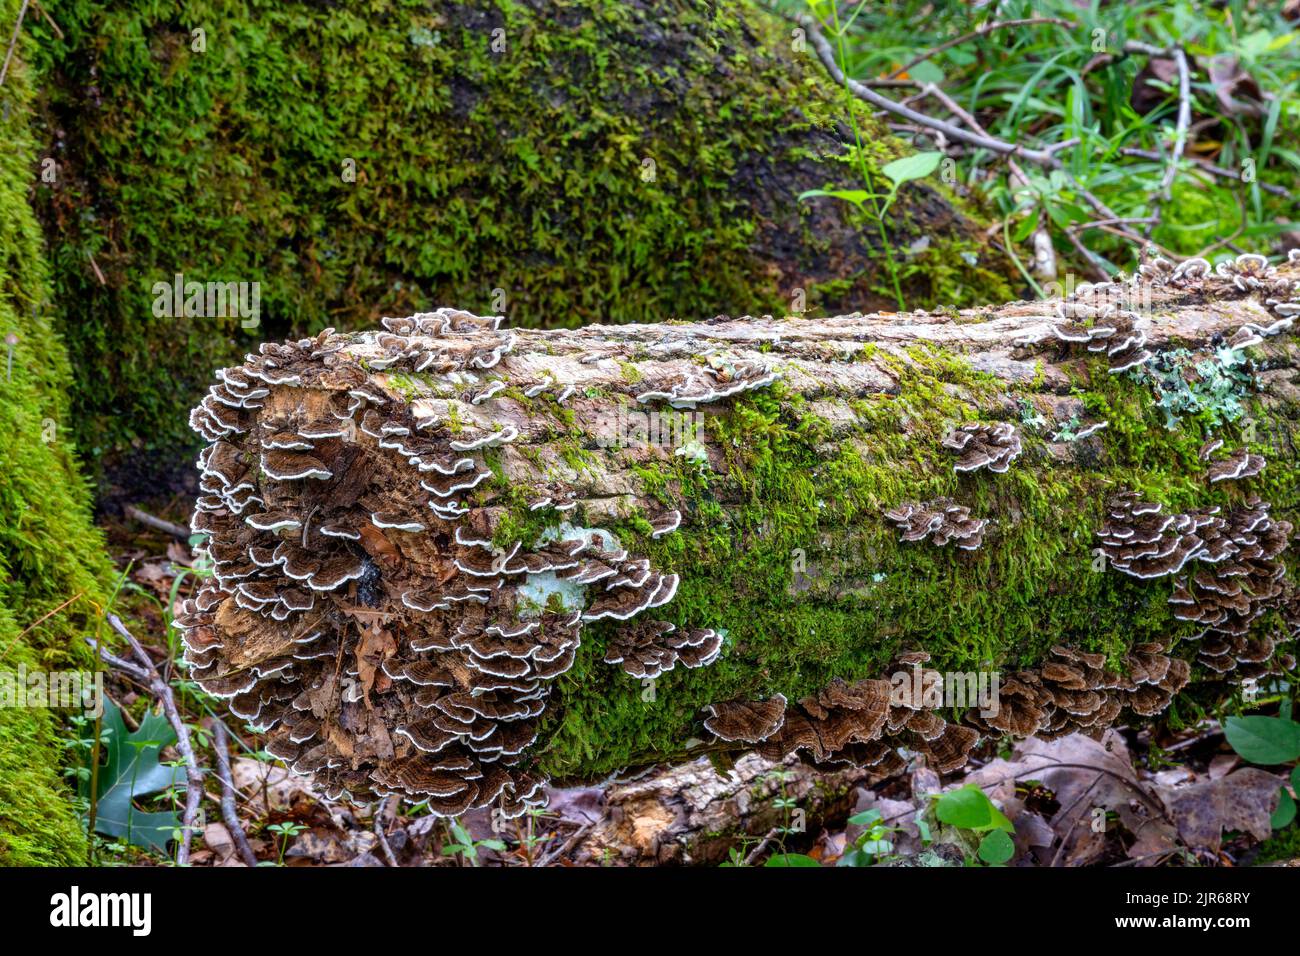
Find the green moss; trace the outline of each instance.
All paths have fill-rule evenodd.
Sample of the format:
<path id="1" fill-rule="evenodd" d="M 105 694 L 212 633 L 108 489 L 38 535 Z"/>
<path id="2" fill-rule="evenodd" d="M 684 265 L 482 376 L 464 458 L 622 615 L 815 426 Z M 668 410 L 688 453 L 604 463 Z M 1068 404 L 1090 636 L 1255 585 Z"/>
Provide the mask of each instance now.
<path id="1" fill-rule="evenodd" d="M 36 202 L 51 239 L 55 293 L 72 317 L 63 327 L 76 363 L 97 373 L 78 377 L 74 392 L 78 436 L 97 464 L 194 444 L 185 417 L 218 367 L 265 339 L 373 324 L 377 316 L 452 304 L 528 326 L 707 318 L 718 313 L 783 313 L 796 286 L 808 290 L 808 308 L 839 311 L 872 305 L 882 266 L 875 228 L 847 220 L 841 203 L 796 200 L 805 189 L 852 183 L 841 136 L 844 102 L 812 55 L 793 52 L 788 25 L 747 0 L 708 4 L 564 0 L 539 6 L 500 0 L 430 5 L 419 0 L 380 0 L 364 8 L 266 0 L 192 0 L 176 10 L 98 0 L 49 0 L 62 40 L 37 16 L 24 27 L 37 41 L 46 140 L 59 164 L 58 183 L 37 185 Z M 1008 291 L 990 252 L 937 183 L 908 184 L 896 207 L 898 249 L 930 236 L 932 251 L 906 261 L 907 291 L 916 306 L 1005 299 Z M 152 284 L 178 274 L 197 280 L 260 282 L 261 325 L 250 332 L 234 318 L 153 318 Z M 862 116 L 874 163 L 903 151 L 877 119 Z M 206 48 L 196 52 L 191 30 L 202 27 Z M 959 252 L 979 256 L 979 267 L 968 267 Z"/>
<path id="2" fill-rule="evenodd" d="M 71 444 L 73 419 L 65 395 L 73 379 L 60 336 L 55 332 L 40 231 L 27 202 L 29 188 L 40 173 L 28 124 L 31 96 L 30 72 L 21 54 L 14 59 L 0 95 L 4 106 L 0 119 L 0 253 L 0 342 L 15 334 L 11 370 L 7 345 L 0 349 L 0 670 L 88 667 L 87 634 L 94 630 L 95 609 L 103 604 L 108 568 L 102 541 L 90 522 L 88 497 Z M 0 708 L 0 865 L 84 862 L 83 836 L 58 773 L 64 759 L 52 713 L 42 709 Z M 0 21 L 15 22 L 19 4 L 14 0 L 0 0 Z"/>
<path id="3" fill-rule="evenodd" d="M 1232 504 L 1245 496 L 1244 489 L 1204 485 L 1196 454 L 1207 433 L 1206 422 L 1190 418 L 1169 431 L 1148 387 L 1094 363 L 1079 368 L 1078 394 L 1089 414 L 1110 421 L 1089 454 L 1082 443 L 1064 463 L 1050 456 L 1044 437 L 1022 427 L 1025 451 L 1005 475 L 955 473 L 939 442 L 951 426 L 1000 414 L 1033 396 L 1031 385 L 1015 390 L 948 355 L 917 347 L 899 356 L 876 350 L 860 360 L 874 362 L 897 378 L 897 391 L 852 401 L 856 421 L 844 432 L 824 421 L 805 400 L 778 387 L 745 396 L 707 424 L 707 432 L 730 458 L 722 475 L 702 473 L 677 457 L 635 469 L 648 496 L 684 511 L 682 530 L 656 542 L 636 518 L 612 527 L 626 546 L 683 577 L 675 600 L 654 614 L 683 627 L 711 627 L 726 632 L 725 651 L 708 669 L 671 671 L 656 681 L 650 701 L 642 684 L 601 661 L 614 623 L 588 625 L 575 667 L 560 679 L 555 704 L 544 718 L 542 766 L 555 775 L 599 773 L 683 752 L 686 740 L 701 735 L 700 708 L 717 700 L 784 693 L 791 700 L 819 689 L 833 677 L 878 676 L 897 651 L 923 647 L 939 670 L 1014 669 L 1041 663 L 1056 643 L 1104 652 L 1114 661 L 1135 643 L 1190 633 L 1170 615 L 1168 580 L 1146 582 L 1094 568 L 1095 537 L 1107 494 L 1129 487 L 1174 509 Z M 949 495 L 994 523 L 979 550 L 970 554 L 923 544 L 902 544 L 880 512 L 898 503 Z M 1275 513 L 1285 518 L 1297 505 L 1297 465 L 1273 451 L 1267 471 Z M 1172 716 L 1174 722 L 1201 710 L 1194 694 Z"/>
<path id="4" fill-rule="evenodd" d="M 1260 844 L 1257 855 L 1253 861 L 1254 865 L 1300 858 L 1300 825 L 1293 824 L 1281 830 L 1276 831 L 1270 839 Z"/>

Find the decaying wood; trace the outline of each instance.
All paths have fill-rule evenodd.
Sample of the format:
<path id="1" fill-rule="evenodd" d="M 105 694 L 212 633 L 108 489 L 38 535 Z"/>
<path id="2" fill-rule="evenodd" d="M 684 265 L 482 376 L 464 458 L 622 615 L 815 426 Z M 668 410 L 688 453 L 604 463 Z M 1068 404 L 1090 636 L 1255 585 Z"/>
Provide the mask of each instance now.
<path id="1" fill-rule="evenodd" d="M 1275 269 L 1256 256 L 1213 270 L 1203 261 L 1148 263 L 1132 282 L 1083 288 L 1063 303 L 1021 303 L 960 313 L 745 319 L 546 331 L 502 330 L 496 321 L 449 309 L 384 323 L 385 330 L 266 345 L 242 367 L 227 369 L 190 421 L 209 440 L 193 531 L 207 534 L 217 574 L 180 616 L 195 677 L 240 717 L 269 732 L 268 749 L 335 796 L 397 793 L 447 815 L 489 805 L 512 817 L 541 799 L 543 778 L 536 768 L 547 711 L 584 692 L 567 674 L 589 624 L 622 622 L 604 659 L 640 679 L 674 668 L 705 668 L 729 652 L 713 628 L 675 629 L 654 614 L 672 603 L 683 574 L 715 575 L 717 567 L 660 569 L 613 537 L 606 526 L 643 515 L 654 538 L 689 532 L 693 517 L 649 494 L 640 469 L 682 450 L 653 439 L 611 448 L 601 439 L 627 410 L 724 410 L 743 395 L 779 388 L 830 425 L 828 460 L 857 425 L 850 402 L 897 393 L 916 346 L 926 346 L 1033 397 L 1040 412 L 1062 424 L 1082 409 L 1071 392 L 1086 358 L 1105 360 L 1095 374 L 1123 373 L 1171 350 L 1253 349 L 1261 408 L 1280 417 L 1297 406 L 1297 350 L 1288 330 L 1300 307 L 1294 262 Z M 1055 734 L 1104 727 L 1124 713 L 1157 714 L 1189 679 L 1190 664 L 1159 642 L 1135 645 L 1117 673 L 1102 656 L 1062 648 L 1041 669 L 1018 671 L 1003 687 L 999 713 L 946 719 L 915 696 L 899 699 L 876 673 L 833 683 L 809 698 L 714 701 L 675 754 L 640 754 L 646 763 L 685 754 L 754 748 L 770 760 L 800 749 L 819 762 L 845 761 L 885 771 L 903 746 L 943 772 L 960 765 L 982 734 Z M 1135 497 L 1118 499 L 1097 534 L 1115 568 L 1139 578 L 1172 575 L 1197 558 L 1249 584 L 1215 603 L 1236 584 L 1209 577 L 1177 592 L 1207 629 L 1198 660 L 1217 670 L 1264 673 L 1275 644 L 1248 629 L 1261 614 L 1295 604 L 1280 559 L 1292 529 L 1246 496 L 1235 510 L 1168 515 Z M 1014 401 L 964 396 L 984 420 L 954 431 L 934 454 L 951 454 L 957 470 L 1005 472 L 1021 451 Z M 907 540 L 979 548 L 984 520 L 952 504 L 890 502 L 885 515 Z M 705 431 L 693 453 L 719 476 L 737 467 L 717 436 Z M 1243 452 L 1207 466 L 1236 481 L 1263 467 Z M 548 517 L 547 533 L 522 540 L 511 530 L 530 513 Z M 1067 442 L 1048 442 L 1047 456 L 1068 464 L 1075 452 Z M 928 657 L 909 653 L 897 663 L 920 668 Z M 586 455 L 578 464 L 566 452 L 576 440 Z"/>
<path id="2" fill-rule="evenodd" d="M 792 756 L 773 762 L 748 753 L 722 774 L 702 758 L 607 788 L 599 818 L 565 856 L 577 864 L 616 863 L 630 865 L 678 864 L 711 865 L 726 861 L 730 848 L 757 848 L 759 842 L 776 830 L 775 841 L 803 841 L 805 833 L 815 836 L 823 821 L 841 819 L 854 805 L 856 785 L 872 782 L 873 774 L 866 768 L 850 766 L 823 773 Z M 780 806 L 782 800 L 792 801 L 790 806 Z"/>

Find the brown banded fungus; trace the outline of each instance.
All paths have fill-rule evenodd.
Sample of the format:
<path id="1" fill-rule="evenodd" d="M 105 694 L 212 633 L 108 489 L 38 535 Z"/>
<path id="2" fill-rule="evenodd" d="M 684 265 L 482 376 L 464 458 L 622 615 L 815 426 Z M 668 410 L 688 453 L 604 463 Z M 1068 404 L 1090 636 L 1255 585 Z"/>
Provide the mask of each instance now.
<path id="1" fill-rule="evenodd" d="M 1021 454 L 1022 446 L 1021 439 L 1014 425 L 1005 422 L 993 423 L 967 423 L 949 432 L 942 442 L 943 447 L 955 453 L 958 458 L 953 469 L 958 472 L 969 472 L 984 468 L 994 473 L 1001 474 L 1007 471 L 1011 461 Z"/>
<path id="2" fill-rule="evenodd" d="M 487 417 L 502 399 L 505 375 L 484 384 L 481 373 L 504 365 L 514 342 L 495 319 L 446 309 L 383 321 L 384 331 L 343 336 L 327 330 L 313 339 L 262 346 L 242 367 L 223 370 L 190 422 L 211 443 L 199 458 L 201 489 L 191 527 L 205 536 L 216 574 L 181 608 L 186 663 L 198 683 L 268 734 L 267 749 L 334 799 L 395 793 L 445 815 L 494 805 L 509 817 L 543 800 L 544 779 L 532 769 L 531 752 L 553 683 L 573 666 L 585 621 L 612 620 L 637 629 L 639 613 L 671 602 L 679 580 L 626 551 L 609 532 L 560 524 L 533 541 L 494 542 L 503 509 L 476 505 L 475 493 L 492 475 L 483 454 L 520 438 L 517 425 Z M 625 670 L 650 675 L 675 666 L 704 667 L 720 654 L 722 639 L 714 631 L 648 626 L 636 639 L 620 631 Z M 409 401 L 388 387 L 389 375 L 418 373 L 450 396 L 473 390 L 463 405 L 482 417 L 455 429 L 432 399 Z M 712 367 L 705 372 L 715 392 L 757 387 L 764 376 L 756 369 Z M 654 537 L 675 530 L 681 515 L 670 511 L 651 522 Z"/>
<path id="3" fill-rule="evenodd" d="M 1264 470 L 1266 463 L 1262 456 L 1251 453 L 1244 449 L 1238 449 L 1224 458 L 1210 463 L 1205 479 L 1211 484 L 1227 480 L 1243 480 L 1259 474 Z M 1202 455 L 1203 460 L 1210 460 L 1213 452 Z"/>
<path id="4" fill-rule="evenodd" d="M 674 668 L 678 662 L 689 668 L 698 668 L 712 663 L 722 650 L 722 637 L 711 629 L 679 631 L 672 623 L 642 619 L 621 627 L 610 641 L 604 659 L 605 663 L 622 665 L 622 669 L 630 676 L 639 679 L 653 679 Z"/>
<path id="5" fill-rule="evenodd" d="M 896 525 L 901 532 L 900 541 L 913 542 L 929 539 L 936 545 L 943 546 L 953 541 L 958 549 L 971 551 L 979 549 L 988 520 L 971 518 L 967 507 L 958 505 L 950 499 L 942 498 L 922 504 L 907 503 L 884 512 L 885 517 Z"/>

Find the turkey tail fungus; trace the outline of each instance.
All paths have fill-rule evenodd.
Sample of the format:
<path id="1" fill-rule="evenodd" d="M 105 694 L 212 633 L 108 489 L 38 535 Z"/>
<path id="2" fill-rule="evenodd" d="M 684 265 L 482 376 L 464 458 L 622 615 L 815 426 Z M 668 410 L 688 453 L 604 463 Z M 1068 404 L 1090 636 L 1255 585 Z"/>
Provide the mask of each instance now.
<path id="1" fill-rule="evenodd" d="M 1288 333 L 1300 299 L 1295 262 L 1274 268 L 1249 255 L 1228 268 L 1150 263 L 1134 279 L 1083 288 L 1061 303 L 1022 303 L 961 313 L 748 319 L 525 332 L 454 309 L 383 320 L 383 329 L 264 345 L 241 366 L 224 369 L 190 422 L 208 441 L 192 531 L 204 535 L 215 573 L 179 616 L 194 680 L 269 737 L 268 750 L 334 798 L 396 793 L 446 816 L 489 805 L 513 816 L 541 800 L 546 779 L 591 779 L 660 761 L 756 748 L 768 758 L 804 749 L 814 760 L 896 768 L 901 747 L 944 773 L 961 765 L 981 737 L 1092 731 L 1161 714 L 1176 693 L 1231 694 L 1232 684 L 1289 665 L 1300 612 L 1284 560 L 1299 499 L 1291 422 L 1300 417 L 1297 351 Z M 925 664 L 934 671 L 1005 672 L 992 707 L 898 691 L 888 675 Z M 1060 441 L 1082 415 L 1099 424 Z M 1205 465 L 1227 437 L 1232 456 Z"/>

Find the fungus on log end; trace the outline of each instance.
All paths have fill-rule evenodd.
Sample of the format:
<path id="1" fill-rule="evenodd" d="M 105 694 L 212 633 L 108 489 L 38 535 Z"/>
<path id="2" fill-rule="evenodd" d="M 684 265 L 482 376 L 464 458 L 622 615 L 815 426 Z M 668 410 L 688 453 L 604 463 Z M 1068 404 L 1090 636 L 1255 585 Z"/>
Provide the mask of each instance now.
<path id="1" fill-rule="evenodd" d="M 756 749 L 771 759 L 800 749 L 819 762 L 850 761 L 885 772 L 913 752 L 943 771 L 958 767 L 983 735 L 1060 734 L 1158 714 L 1187 683 L 1257 676 L 1288 660 L 1300 613 L 1283 561 L 1296 505 L 1296 467 L 1257 444 L 1228 458 L 1232 480 L 1183 480 L 1164 502 L 1144 490 L 1214 456 L 1199 423 L 1155 426 L 1153 387 L 1139 366 L 1118 374 L 1114 359 L 1190 348 L 1211 356 L 1242 327 L 1259 340 L 1247 400 L 1262 429 L 1300 416 L 1299 359 L 1285 332 L 1297 301 L 1294 273 L 1247 261 L 1218 271 L 1186 265 L 1124 283 L 1157 305 L 1148 316 L 1120 316 L 1105 300 L 1114 289 L 1086 287 L 1055 309 L 1024 302 L 953 318 L 926 313 L 526 331 L 451 309 L 383 321 L 383 330 L 265 345 L 241 367 L 225 369 L 190 421 L 207 440 L 193 530 L 204 535 L 216 572 L 179 615 L 194 679 L 269 736 L 268 749 L 333 796 L 397 793 L 445 815 L 491 804 L 510 816 L 541 800 L 547 776 L 576 779 L 708 752 Z M 854 570 L 794 591 L 791 547 L 821 532 L 840 544 L 869 539 Z M 1070 462 L 1026 423 L 1026 405 L 1064 424 L 1081 383 L 1093 389 L 1087 411 L 1110 423 Z M 941 666 L 1006 671 L 992 706 L 935 704 L 924 688 Z M 651 436 L 703 421 L 689 443 L 608 435 L 608 425 L 652 414 Z M 923 678 L 902 691 L 889 678 L 902 667 Z M 661 686 L 644 699 L 626 675 Z M 1072 343 L 1107 341 L 1105 358 Z M 1155 451 L 1134 444 L 1147 429 Z M 1087 574 L 1096 547 L 1106 562 Z M 980 546 L 990 519 L 999 533 Z"/>

